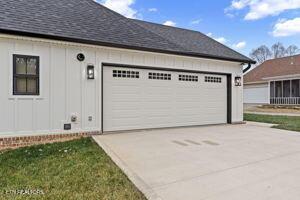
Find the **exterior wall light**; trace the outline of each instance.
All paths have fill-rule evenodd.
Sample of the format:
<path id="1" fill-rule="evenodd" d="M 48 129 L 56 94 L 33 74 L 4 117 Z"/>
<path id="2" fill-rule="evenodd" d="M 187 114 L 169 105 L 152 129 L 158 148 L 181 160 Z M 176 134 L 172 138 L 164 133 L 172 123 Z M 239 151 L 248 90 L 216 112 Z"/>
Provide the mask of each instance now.
<path id="1" fill-rule="evenodd" d="M 79 53 L 77 56 L 77 60 L 81 62 L 85 60 L 85 55 L 83 53 Z"/>
<path id="2" fill-rule="evenodd" d="M 236 76 L 238 77 L 235 77 L 235 86 L 242 86 L 242 78 L 240 76 Z"/>
<path id="3" fill-rule="evenodd" d="M 95 79 L 95 77 L 94 66 L 92 65 L 88 65 L 87 68 L 87 79 L 91 80 Z"/>

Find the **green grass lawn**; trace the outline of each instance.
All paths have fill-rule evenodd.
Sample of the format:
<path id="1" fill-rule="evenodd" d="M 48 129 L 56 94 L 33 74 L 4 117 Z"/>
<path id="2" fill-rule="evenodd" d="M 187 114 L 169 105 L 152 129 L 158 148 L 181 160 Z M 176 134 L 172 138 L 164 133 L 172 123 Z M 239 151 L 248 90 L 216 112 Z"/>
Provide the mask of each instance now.
<path id="1" fill-rule="evenodd" d="M 17 200 L 30 199 L 77 200 L 142 200 L 146 199 L 104 152 L 91 138 L 85 138 L 68 142 L 34 146 L 0 153 L 0 199 L 7 200 L 12 199 Z M 45 194 L 34 194 L 30 195 L 26 194 L 18 195 L 14 194 L 14 190 L 23 190 L 21 189 L 36 193 L 39 191 Z"/>
<path id="2" fill-rule="evenodd" d="M 267 115 L 249 114 L 244 114 L 244 119 L 247 121 L 263 122 L 264 123 L 279 124 L 273 127 L 274 128 L 275 128 L 287 130 L 296 131 L 300 132 L 300 117 L 294 116 L 277 116 Z"/>

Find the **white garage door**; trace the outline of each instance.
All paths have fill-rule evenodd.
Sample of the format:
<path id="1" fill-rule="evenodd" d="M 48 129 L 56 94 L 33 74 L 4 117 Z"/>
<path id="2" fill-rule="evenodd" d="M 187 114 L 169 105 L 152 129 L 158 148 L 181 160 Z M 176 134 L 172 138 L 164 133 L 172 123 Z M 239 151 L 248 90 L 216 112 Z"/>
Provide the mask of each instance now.
<path id="1" fill-rule="evenodd" d="M 195 73 L 177 72 L 144 69 L 109 67 L 104 67 L 103 72 L 103 131 L 112 131 L 141 129 L 170 127 L 187 126 L 213 124 L 227 123 L 227 91 L 226 87 L 227 83 L 226 76 Z"/>
<path id="2" fill-rule="evenodd" d="M 269 88 L 268 84 L 258 84 L 254 85 L 244 85 L 244 91 L 243 89 L 244 95 L 244 103 L 255 104 L 269 104 Z"/>

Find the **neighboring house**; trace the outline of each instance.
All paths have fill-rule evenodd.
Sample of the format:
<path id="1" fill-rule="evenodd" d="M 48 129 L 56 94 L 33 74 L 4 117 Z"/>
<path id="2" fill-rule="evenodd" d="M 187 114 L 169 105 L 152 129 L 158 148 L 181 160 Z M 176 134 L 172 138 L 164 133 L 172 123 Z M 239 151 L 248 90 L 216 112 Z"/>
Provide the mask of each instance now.
<path id="1" fill-rule="evenodd" d="M 293 56 L 275 59 L 266 61 L 249 72 L 244 76 L 244 103 L 253 104 L 300 104 L 300 80 L 300 55 Z"/>
<path id="2" fill-rule="evenodd" d="M 250 59 L 213 40 L 202 33 L 135 20 L 128 19 L 100 5 L 92 0 L 1 0 L 0 15 L 0 103 L 0 135 L 27 135 L 57 133 L 104 132 L 126 130 L 232 123 L 243 122 L 243 89 L 240 85 L 243 64 L 254 62 Z"/>

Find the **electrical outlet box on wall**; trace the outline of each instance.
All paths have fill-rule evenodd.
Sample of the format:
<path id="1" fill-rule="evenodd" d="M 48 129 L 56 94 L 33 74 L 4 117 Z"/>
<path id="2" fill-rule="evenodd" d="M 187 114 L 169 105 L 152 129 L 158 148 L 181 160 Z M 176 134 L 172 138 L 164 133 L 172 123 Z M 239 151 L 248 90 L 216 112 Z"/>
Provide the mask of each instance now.
<path id="1" fill-rule="evenodd" d="M 79 115 L 77 113 L 73 113 L 70 115 L 70 119 L 71 123 L 76 124 L 80 123 L 79 122 Z"/>

